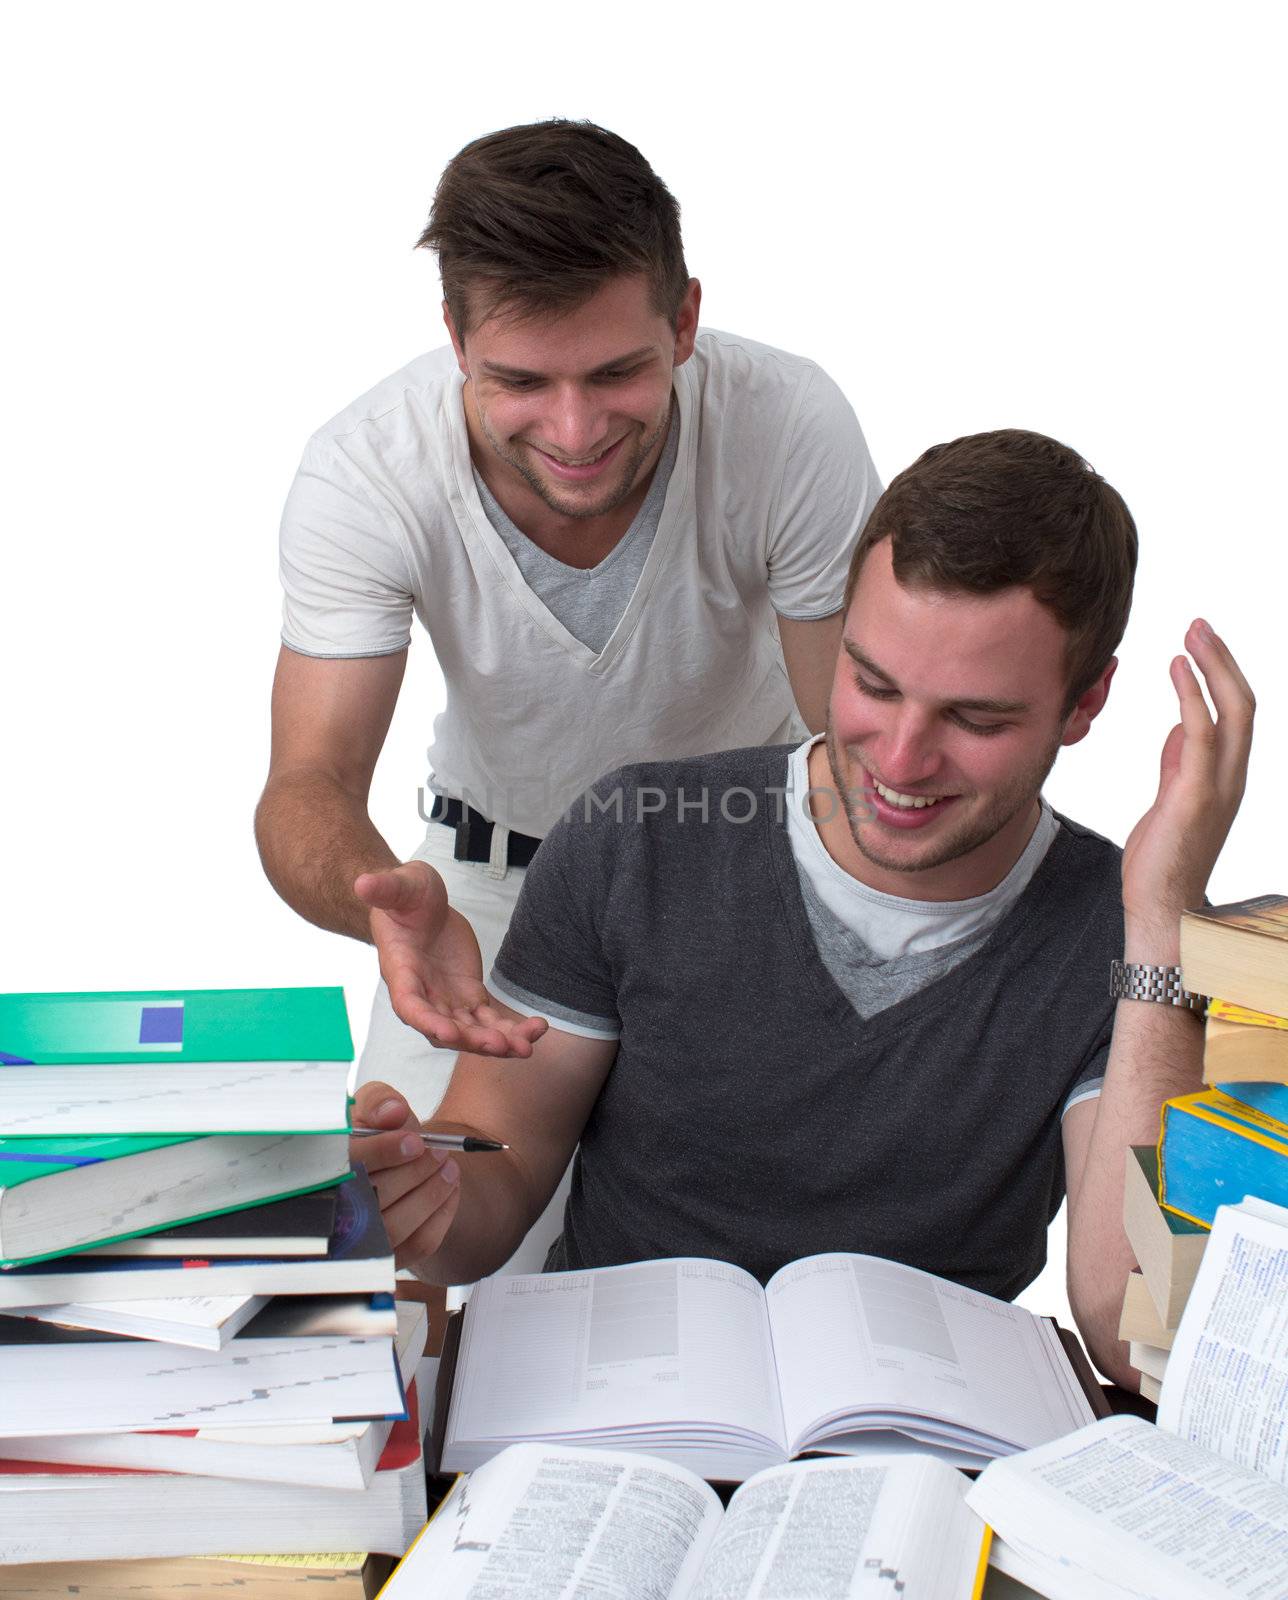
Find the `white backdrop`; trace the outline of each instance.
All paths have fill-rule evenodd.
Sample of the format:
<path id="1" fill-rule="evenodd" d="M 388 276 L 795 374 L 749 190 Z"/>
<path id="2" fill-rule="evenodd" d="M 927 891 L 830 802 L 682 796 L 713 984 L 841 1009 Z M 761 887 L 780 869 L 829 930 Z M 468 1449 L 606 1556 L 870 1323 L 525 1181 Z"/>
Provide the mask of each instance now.
<path id="1" fill-rule="evenodd" d="M 1056 805 L 1120 842 L 1153 795 L 1158 751 L 1174 713 L 1166 666 L 1196 612 L 1227 636 L 1260 696 L 1251 790 L 1210 890 L 1217 900 L 1285 887 L 1279 783 L 1288 718 L 1282 663 L 1284 371 L 1283 128 L 1274 6 L 1105 3 L 750 7 L 655 0 L 650 7 L 297 3 L 63 4 L 5 13 L 0 98 L 8 170 L 0 214 L 10 327 L 5 340 L 2 682 L 3 989 L 345 983 L 360 1037 L 373 964 L 367 949 L 308 927 L 277 900 L 258 870 L 250 819 L 267 760 L 267 694 L 277 647 L 276 521 L 308 433 L 386 373 L 441 340 L 433 260 L 412 250 L 443 163 L 480 132 L 552 114 L 592 118 L 636 141 L 682 201 L 689 266 L 704 280 L 706 320 L 820 359 L 851 397 L 886 478 L 934 440 L 1004 424 L 1047 430 L 1077 447 L 1126 494 L 1143 536 L 1136 607 L 1110 704 L 1088 740 L 1062 756 L 1047 792 Z M 442 680 L 419 642 L 373 792 L 373 815 L 397 850 L 419 838 L 416 797 Z M 1060 1293 L 1051 1273 L 1025 1299 L 1053 1307 Z"/>

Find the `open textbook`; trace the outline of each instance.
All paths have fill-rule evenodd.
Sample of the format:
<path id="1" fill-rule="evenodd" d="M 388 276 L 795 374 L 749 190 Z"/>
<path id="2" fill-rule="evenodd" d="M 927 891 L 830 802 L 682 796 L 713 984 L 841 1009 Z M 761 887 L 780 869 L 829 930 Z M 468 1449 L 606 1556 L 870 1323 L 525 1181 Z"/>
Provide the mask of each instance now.
<path id="1" fill-rule="evenodd" d="M 1208 1246 L 1168 1356 L 1155 1428 L 1136 1418 L 1114 1417 L 1047 1446 L 989 1465 L 967 1498 L 996 1531 L 993 1564 L 1055 1600 L 1283 1600 L 1288 1584 L 1288 1210 L 1251 1198 L 1217 1210 Z"/>
<path id="2" fill-rule="evenodd" d="M 1158 1426 L 1283 1484 L 1288 1483 L 1288 1209 L 1249 1197 L 1239 1205 L 1219 1207 L 1198 1274 L 1169 1355 L 1159 1404 Z"/>
<path id="3" fill-rule="evenodd" d="M 806 1451 L 928 1450 L 954 1465 L 979 1466 L 993 1457 L 1051 1440 L 1093 1420 L 1094 1413 L 1052 1324 L 1027 1311 L 916 1269 L 867 1255 L 825 1254 L 790 1263 L 764 1287 L 740 1268 L 706 1259 L 682 1258 L 563 1273 L 492 1278 L 477 1285 L 467 1307 L 442 1448 L 442 1470 L 470 1471 L 512 1442 L 526 1439 L 647 1451 L 691 1468 L 705 1478 L 735 1481 Z"/>
<path id="4" fill-rule="evenodd" d="M 1281 1600 L 1288 1592 L 1288 1489 L 1133 1416 L 1114 1416 L 1038 1449 L 990 1463 L 967 1495 L 967 1502 L 994 1531 L 992 1563 L 1050 1600 Z"/>
<path id="5" fill-rule="evenodd" d="M 382 1600 L 575 1600 L 847 1600 L 891 1600 L 967 1600 L 981 1593 L 989 1532 L 965 1504 L 966 1479 L 928 1456 L 815 1461 L 768 1469 L 740 1487 L 723 1512 L 717 1495 L 696 1475 L 648 1456 L 528 1444 L 512 1446 L 457 1484 L 382 1591 Z"/>

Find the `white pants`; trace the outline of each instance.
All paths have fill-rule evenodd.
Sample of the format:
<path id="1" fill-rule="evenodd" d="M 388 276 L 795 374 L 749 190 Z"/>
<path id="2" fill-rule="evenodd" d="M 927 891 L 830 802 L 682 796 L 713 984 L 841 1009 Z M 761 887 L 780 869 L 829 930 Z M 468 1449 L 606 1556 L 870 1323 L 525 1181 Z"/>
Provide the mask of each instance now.
<path id="1" fill-rule="evenodd" d="M 485 983 L 506 932 L 524 877 L 524 869 L 505 865 L 508 830 L 498 825 L 493 829 L 491 863 L 462 862 L 454 859 L 455 829 L 438 822 L 429 822 L 423 843 L 413 857 L 428 862 L 442 875 L 451 905 L 469 921 L 479 942 Z M 444 1096 L 458 1052 L 433 1046 L 424 1036 L 398 1019 L 392 1010 L 386 985 L 380 980 L 374 997 L 368 1034 L 359 1065 L 357 1082 L 384 1081 L 402 1093 L 422 1121 L 433 1114 Z M 540 1272 L 548 1247 L 560 1233 L 570 1177 L 566 1171 L 550 1202 L 502 1273 Z"/>

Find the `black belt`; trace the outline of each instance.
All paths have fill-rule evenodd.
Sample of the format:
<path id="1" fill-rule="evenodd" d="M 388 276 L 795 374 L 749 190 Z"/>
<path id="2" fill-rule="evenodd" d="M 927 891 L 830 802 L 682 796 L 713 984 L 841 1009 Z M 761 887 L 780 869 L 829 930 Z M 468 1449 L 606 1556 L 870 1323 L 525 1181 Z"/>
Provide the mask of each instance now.
<path id="1" fill-rule="evenodd" d="M 436 796 L 431 808 L 430 819 L 455 829 L 454 859 L 480 863 L 490 863 L 494 823 L 472 807 L 463 807 L 459 800 Z M 526 867 L 531 861 L 540 843 L 540 839 L 511 830 L 508 835 L 506 866 Z"/>

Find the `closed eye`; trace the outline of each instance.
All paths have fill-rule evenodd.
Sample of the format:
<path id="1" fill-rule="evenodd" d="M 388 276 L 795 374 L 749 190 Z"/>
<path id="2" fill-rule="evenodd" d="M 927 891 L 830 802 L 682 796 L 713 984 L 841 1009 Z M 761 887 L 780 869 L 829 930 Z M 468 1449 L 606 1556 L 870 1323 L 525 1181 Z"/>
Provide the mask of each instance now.
<path id="1" fill-rule="evenodd" d="M 855 682 L 860 691 L 867 696 L 877 700 L 891 700 L 897 697 L 898 691 L 892 688 L 876 685 L 867 681 L 861 676 L 856 675 Z"/>
<path id="2" fill-rule="evenodd" d="M 945 713 L 949 721 L 965 730 L 982 737 L 992 736 L 1003 731 L 1011 725 L 1006 722 L 984 724 L 975 722 L 950 707 Z M 857 674 L 854 681 L 862 694 L 879 701 L 888 702 L 898 698 L 899 691 L 891 687 L 873 684 Z"/>
<path id="3" fill-rule="evenodd" d="M 508 391 L 521 393 L 530 392 L 541 386 L 545 380 L 539 376 L 507 376 L 496 374 L 493 379 Z M 611 369 L 594 373 L 591 382 L 611 384 L 628 381 L 638 375 L 644 369 L 645 363 L 639 363 L 632 367 L 623 369 Z"/>
<path id="4" fill-rule="evenodd" d="M 950 709 L 946 714 L 955 724 L 972 733 L 986 737 L 1001 732 L 1011 725 L 1004 722 L 990 724 L 981 724 L 973 722 L 958 712 Z"/>

